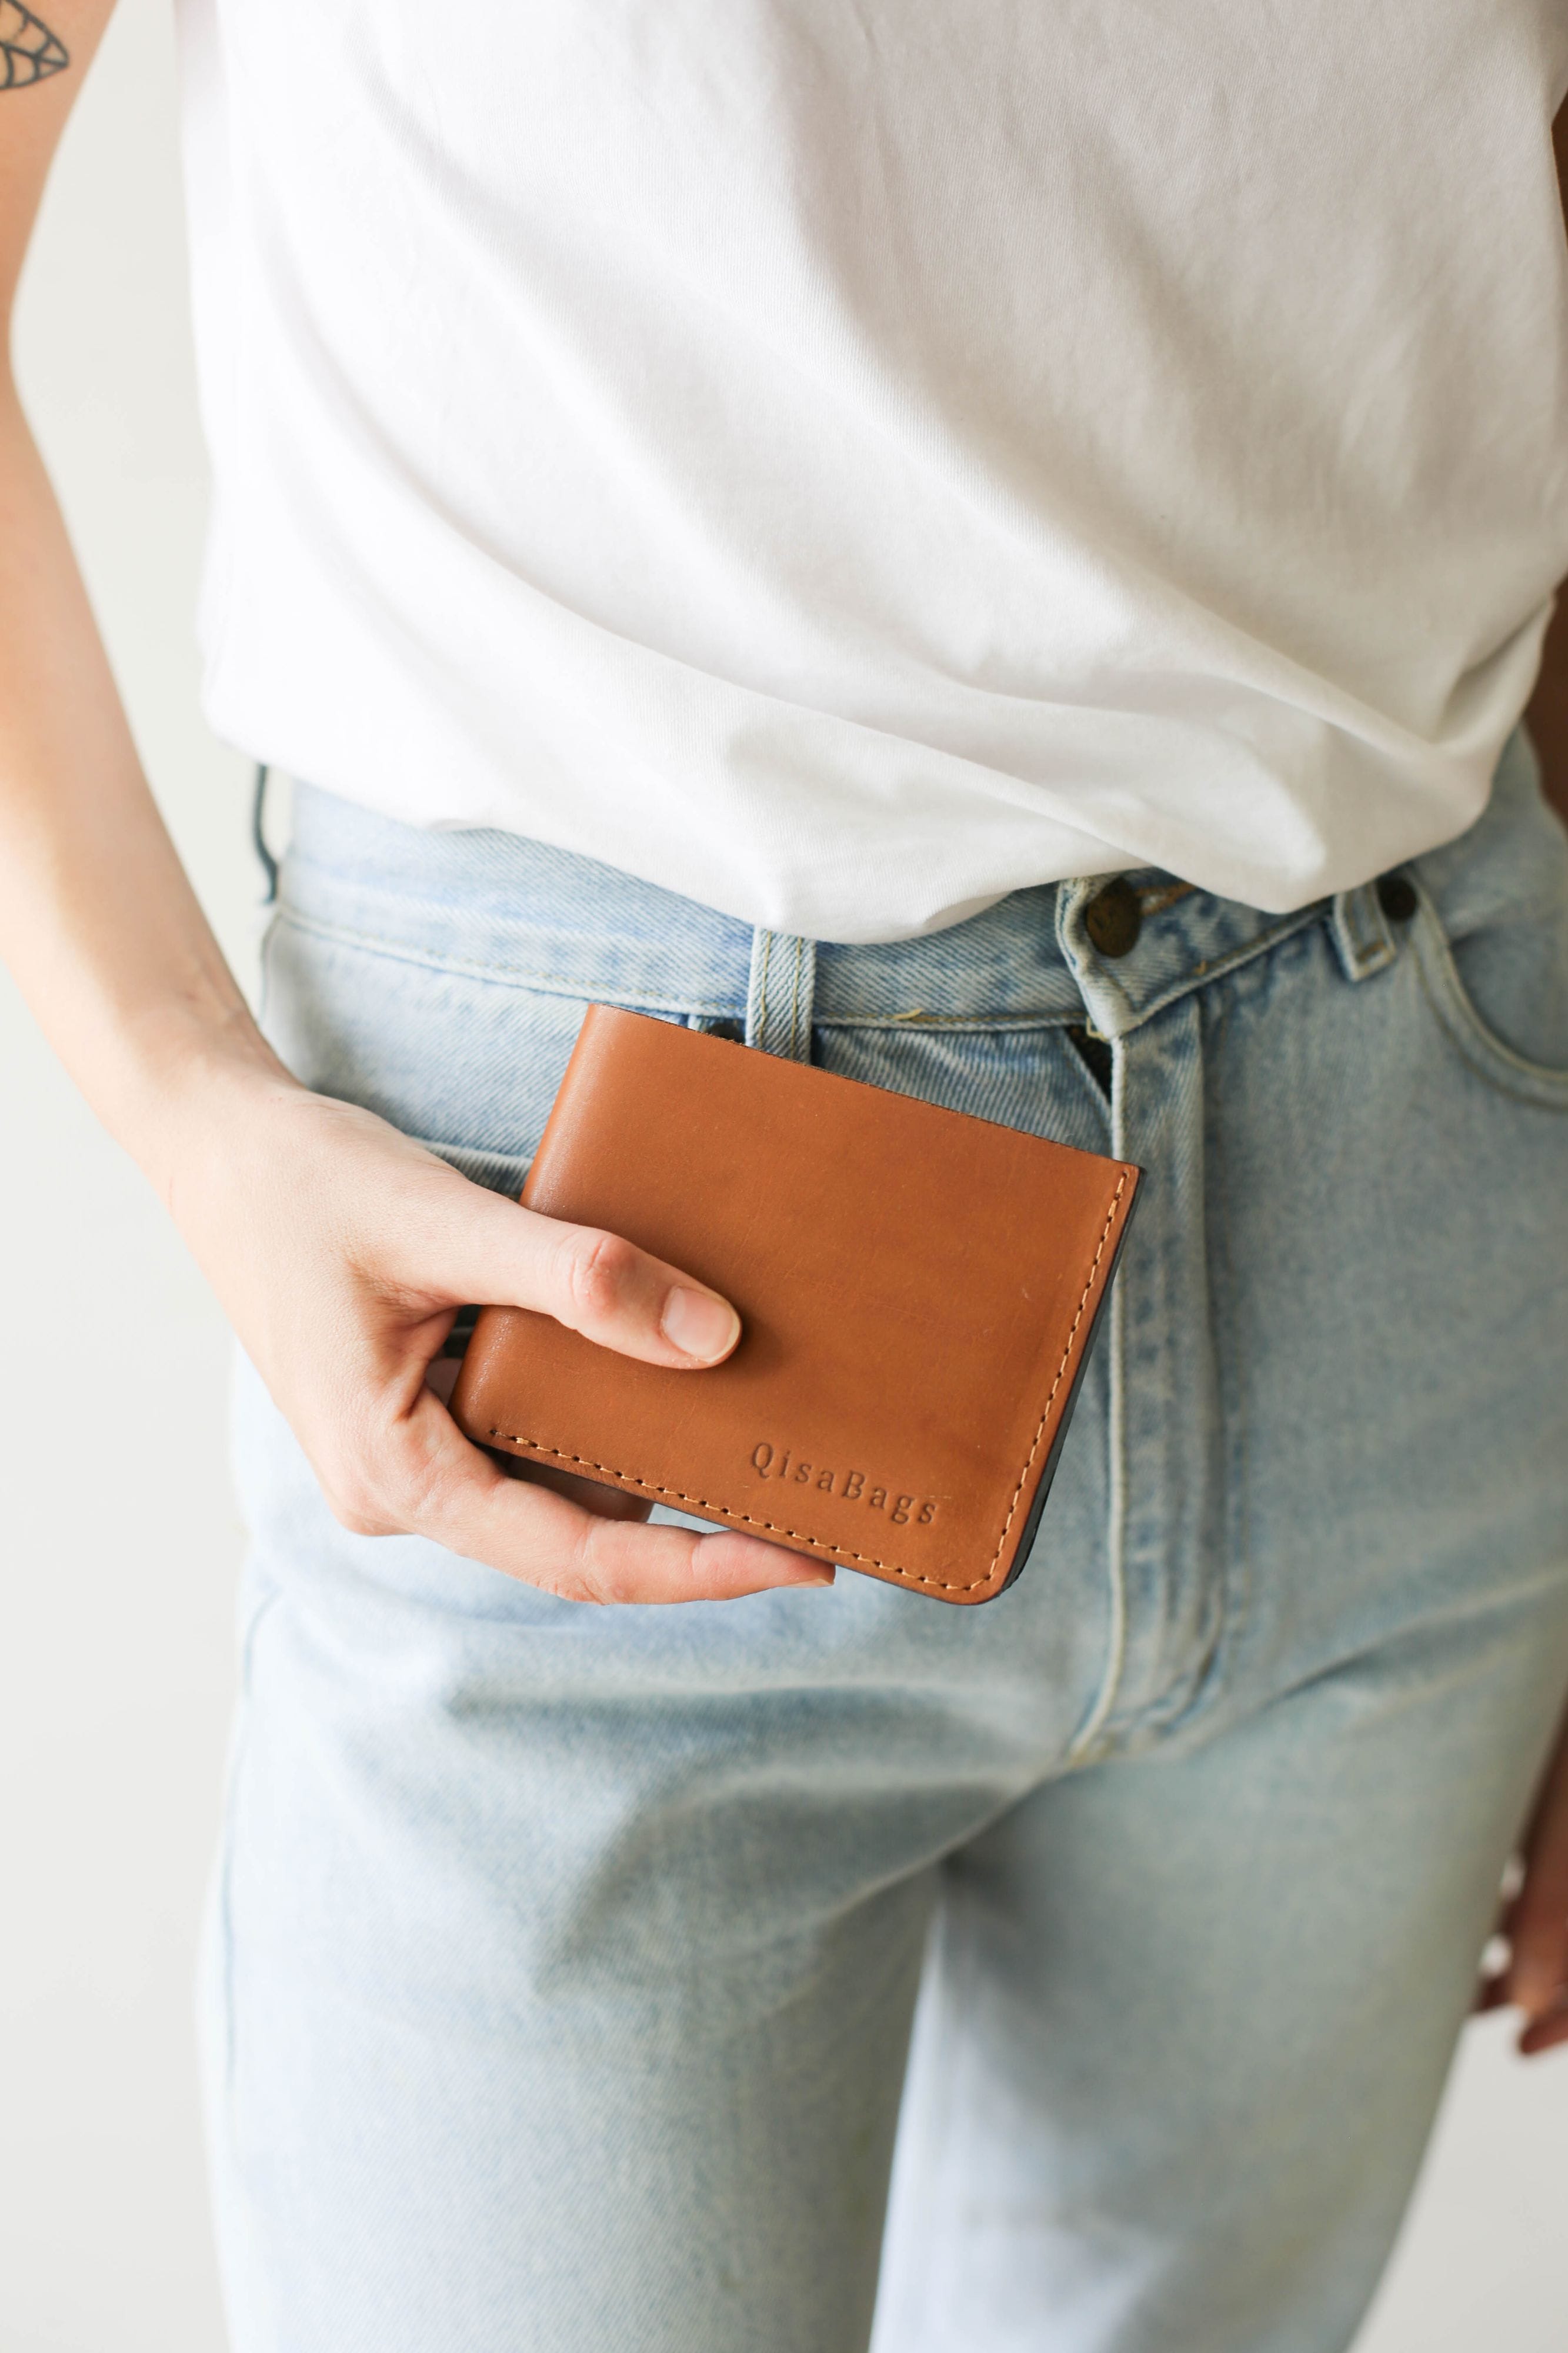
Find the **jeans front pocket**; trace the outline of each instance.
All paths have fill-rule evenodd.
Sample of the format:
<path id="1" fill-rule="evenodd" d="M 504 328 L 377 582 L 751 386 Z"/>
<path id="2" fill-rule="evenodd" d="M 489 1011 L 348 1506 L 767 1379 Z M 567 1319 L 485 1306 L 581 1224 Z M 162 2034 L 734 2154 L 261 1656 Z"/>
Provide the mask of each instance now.
<path id="1" fill-rule="evenodd" d="M 274 921 L 266 945 L 266 1029 L 269 1040 L 297 1078 L 313 1090 L 367 1108 L 486 1186 L 514 1195 L 520 1190 L 575 1040 L 587 999 L 462 972 L 301 923 L 284 908 Z"/>
<path id="2" fill-rule="evenodd" d="M 1514 939 L 1502 941 L 1474 934 L 1455 950 L 1429 902 L 1424 900 L 1414 926 L 1414 943 L 1424 988 L 1452 1044 L 1475 1073 L 1510 1097 L 1548 1109 L 1568 1112 L 1568 1038 L 1564 1038 L 1561 1060 L 1544 1061 L 1518 1050 L 1502 1029 L 1505 1021 L 1510 1036 L 1546 1027 L 1540 1001 L 1524 984 L 1533 964 L 1544 972 L 1553 956 L 1560 966 L 1568 954 L 1568 912 L 1545 916 L 1533 913 L 1522 918 Z M 1516 1003 L 1522 1017 L 1517 1026 L 1493 1008 L 1500 998 Z M 1558 1034 L 1568 1029 L 1566 1011 Z"/>
<path id="3" fill-rule="evenodd" d="M 1542 794 L 1533 757 L 1521 735 L 1505 752 L 1487 813 L 1461 839 L 1413 863 L 1419 903 L 1410 933 L 1424 991 L 1449 1041 L 1475 1074 L 1514 1099 L 1549 1109 L 1568 1110 L 1568 835 Z"/>

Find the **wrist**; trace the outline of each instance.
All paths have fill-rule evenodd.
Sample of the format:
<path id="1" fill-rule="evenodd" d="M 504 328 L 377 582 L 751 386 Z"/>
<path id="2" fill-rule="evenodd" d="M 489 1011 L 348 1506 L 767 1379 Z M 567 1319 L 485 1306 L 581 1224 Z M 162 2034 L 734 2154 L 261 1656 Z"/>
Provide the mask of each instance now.
<path id="1" fill-rule="evenodd" d="M 126 1060 L 122 1097 L 109 1123 L 172 1211 L 175 1207 L 180 1174 L 214 1147 L 231 1148 L 237 1131 L 282 1097 L 305 1092 L 264 1039 L 242 1001 L 220 1018 L 167 1015 L 143 1026 L 135 1051 Z"/>

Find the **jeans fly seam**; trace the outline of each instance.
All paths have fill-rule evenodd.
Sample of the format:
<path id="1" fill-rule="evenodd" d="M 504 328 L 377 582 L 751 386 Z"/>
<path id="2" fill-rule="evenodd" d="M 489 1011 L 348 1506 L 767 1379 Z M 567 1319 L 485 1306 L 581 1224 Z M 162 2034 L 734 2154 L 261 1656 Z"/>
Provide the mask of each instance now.
<path id="1" fill-rule="evenodd" d="M 1066 1752 L 1064 1770 L 1084 1764 L 1113 1709 L 1125 1671 L 1128 1620 L 1125 1563 L 1126 1493 L 1123 1339 L 1124 1312 L 1119 1285 L 1108 1303 L 1110 1349 L 1109 1372 L 1107 1555 L 1108 1615 L 1106 1662 L 1099 1688 L 1087 1716 Z"/>
<path id="2" fill-rule="evenodd" d="M 1217 1694 L 1237 1644 L 1247 1627 L 1252 1607 L 1249 1430 L 1237 1356 L 1238 1341 L 1233 1320 L 1227 1314 L 1222 1326 L 1220 1308 L 1214 1301 L 1215 1273 L 1211 1266 L 1209 1283 L 1216 1373 L 1215 1388 L 1223 1428 L 1227 1404 L 1235 1432 L 1236 1466 L 1226 1461 L 1226 1517 L 1218 1597 L 1219 1619 L 1206 1668 L 1193 1690 L 1187 1705 L 1172 1723 L 1190 1721 Z M 1226 1307 L 1234 1290 L 1231 1194 L 1222 1124 L 1215 1120 L 1212 1145 L 1218 1174 L 1220 1241 Z M 1234 1006 L 1229 993 L 1220 1000 L 1215 1028 L 1215 1056 L 1217 1061 L 1225 1047 Z M 1229 1345 L 1221 1346 L 1222 1327 Z"/>
<path id="3" fill-rule="evenodd" d="M 1125 1560 L 1126 1490 L 1122 1285 L 1114 1287 L 1107 1310 L 1110 1319 L 1107 1444 L 1108 1493 L 1107 1527 L 1108 1618 L 1105 1669 L 1087 1717 L 1069 1745 L 1064 1763 L 1069 1767 L 1083 1764 L 1113 1709 L 1126 1667 L 1127 1607 Z M 1123 1042 L 1112 1041 L 1111 1151 L 1114 1157 L 1124 1157 L 1126 1051 Z"/>
<path id="4" fill-rule="evenodd" d="M 1230 1517 L 1218 1583 L 1217 1623 L 1198 1672 L 1173 1694 L 1166 1691 L 1125 1728 L 1142 1746 L 1187 1729 L 1215 1699 L 1237 1646 L 1250 1620 L 1253 1599 L 1250 1513 L 1250 1444 L 1234 1333 L 1228 1351 L 1223 1351 L 1215 1330 L 1216 1388 L 1222 1418 L 1228 1408 L 1235 1425 L 1236 1473 L 1226 1461 L 1226 1488 Z M 1221 1130 L 1216 1121 L 1212 1146 L 1219 1166 L 1219 1225 L 1223 1267 L 1228 1298 L 1234 1264 L 1229 1188 Z M 1221 1001 L 1216 1024 L 1215 1050 L 1223 1046 L 1232 1014 L 1229 997 Z M 1231 1366 L 1229 1398 L 1225 1366 Z M 1211 1324 L 1217 1324 L 1217 1315 L 1211 1310 Z"/>

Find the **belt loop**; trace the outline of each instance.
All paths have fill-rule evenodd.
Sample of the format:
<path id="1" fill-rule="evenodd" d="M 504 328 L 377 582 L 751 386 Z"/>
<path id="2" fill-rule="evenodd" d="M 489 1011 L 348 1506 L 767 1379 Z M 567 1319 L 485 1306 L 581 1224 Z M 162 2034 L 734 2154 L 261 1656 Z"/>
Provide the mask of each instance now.
<path id="1" fill-rule="evenodd" d="M 1395 960 L 1397 950 L 1373 881 L 1338 893 L 1332 902 L 1330 928 L 1346 978 L 1353 984 L 1383 970 Z"/>
<path id="2" fill-rule="evenodd" d="M 753 934 L 745 1026 L 745 1043 L 768 1052 L 804 1062 L 810 1062 L 816 971 L 816 941 L 759 928 Z"/>

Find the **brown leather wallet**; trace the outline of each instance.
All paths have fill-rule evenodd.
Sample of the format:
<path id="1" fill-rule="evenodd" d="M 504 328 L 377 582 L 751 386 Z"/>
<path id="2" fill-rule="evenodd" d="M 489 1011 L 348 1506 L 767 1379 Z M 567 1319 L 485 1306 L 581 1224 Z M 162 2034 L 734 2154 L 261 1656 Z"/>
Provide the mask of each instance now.
<path id="1" fill-rule="evenodd" d="M 583 1026 L 521 1198 L 532 1209 L 616 1231 L 721 1292 L 739 1308 L 744 1333 L 731 1357 L 709 1370 L 671 1370 L 618 1356 L 534 1312 L 491 1305 L 478 1317 L 451 1405 L 471 1439 L 948 1601 L 973 1605 L 999 1594 L 1026 1558 L 1137 1190 L 1137 1168 L 641 1015 L 594 1005 Z"/>

